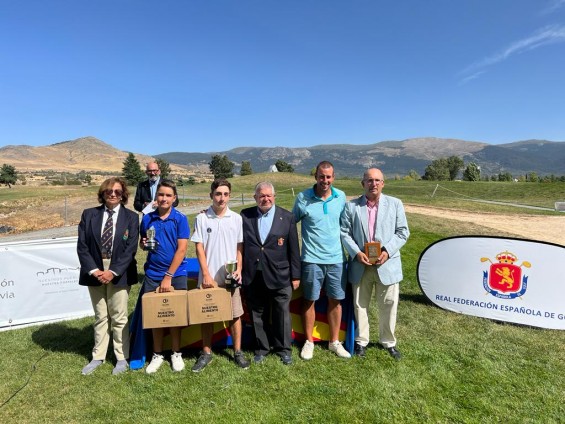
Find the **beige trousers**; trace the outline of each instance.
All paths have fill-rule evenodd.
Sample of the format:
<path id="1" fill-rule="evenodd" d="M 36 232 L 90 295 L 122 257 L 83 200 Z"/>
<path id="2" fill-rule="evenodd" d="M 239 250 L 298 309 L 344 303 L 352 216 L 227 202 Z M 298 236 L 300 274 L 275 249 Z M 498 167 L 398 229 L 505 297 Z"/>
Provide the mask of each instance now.
<path id="1" fill-rule="evenodd" d="M 128 325 L 128 298 L 130 287 L 117 287 L 111 283 L 110 284 L 99 286 L 89 286 L 89 293 L 95 314 L 94 331 L 94 346 L 92 352 L 92 356 L 94 360 L 105 360 L 111 334 L 112 336 L 113 347 L 116 360 L 129 359 L 130 336 Z"/>
<path id="2" fill-rule="evenodd" d="M 396 346 L 396 339 L 394 335 L 396 323 L 397 310 L 399 298 L 399 284 L 387 285 L 382 284 L 378 275 L 376 268 L 367 266 L 359 284 L 352 284 L 355 319 L 356 317 L 356 335 L 355 342 L 365 347 L 369 342 L 369 326 L 368 311 L 373 291 L 373 287 L 376 287 L 376 295 L 378 311 L 379 327 L 379 343 L 386 348 Z"/>

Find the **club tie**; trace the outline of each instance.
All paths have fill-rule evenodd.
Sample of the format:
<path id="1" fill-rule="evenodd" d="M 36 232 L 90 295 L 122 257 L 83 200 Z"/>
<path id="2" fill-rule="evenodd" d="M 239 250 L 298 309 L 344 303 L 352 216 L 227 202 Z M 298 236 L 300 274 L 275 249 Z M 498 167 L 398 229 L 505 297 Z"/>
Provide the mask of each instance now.
<path id="1" fill-rule="evenodd" d="M 101 239 L 102 245 L 102 253 L 104 259 L 110 259 L 112 254 L 113 234 L 113 217 L 114 211 L 107 209 L 108 217 L 103 230 Z"/>

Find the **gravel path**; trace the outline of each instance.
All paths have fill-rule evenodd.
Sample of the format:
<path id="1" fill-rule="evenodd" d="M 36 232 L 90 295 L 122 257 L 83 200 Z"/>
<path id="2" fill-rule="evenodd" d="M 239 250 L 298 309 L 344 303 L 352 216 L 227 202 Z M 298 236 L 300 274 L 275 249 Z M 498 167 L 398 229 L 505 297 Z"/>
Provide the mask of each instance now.
<path id="1" fill-rule="evenodd" d="M 435 208 L 413 205 L 405 205 L 406 212 L 420 214 L 473 223 L 516 235 L 528 239 L 543 241 L 559 244 L 565 246 L 565 215 L 561 216 L 509 215 L 455 211 L 449 209 Z"/>

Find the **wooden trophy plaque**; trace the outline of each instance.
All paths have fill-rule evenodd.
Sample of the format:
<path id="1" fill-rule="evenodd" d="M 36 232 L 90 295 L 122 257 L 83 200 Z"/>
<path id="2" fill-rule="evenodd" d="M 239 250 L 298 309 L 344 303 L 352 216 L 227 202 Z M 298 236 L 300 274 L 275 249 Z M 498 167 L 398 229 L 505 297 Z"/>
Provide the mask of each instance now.
<path id="1" fill-rule="evenodd" d="M 381 253 L 381 243 L 379 242 L 369 242 L 365 243 L 365 253 L 371 263 L 374 264 L 377 262 L 379 257 Z"/>

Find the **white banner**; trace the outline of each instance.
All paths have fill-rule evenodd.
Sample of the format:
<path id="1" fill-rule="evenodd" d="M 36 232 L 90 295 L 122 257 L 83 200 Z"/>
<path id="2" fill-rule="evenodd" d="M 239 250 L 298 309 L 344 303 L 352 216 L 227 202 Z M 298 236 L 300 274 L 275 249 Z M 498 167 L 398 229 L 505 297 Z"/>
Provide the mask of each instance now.
<path id="1" fill-rule="evenodd" d="M 77 237 L 68 237 L 64 238 L 8 243 L 0 243 L 0 330 L 5 330 L 15 326 L 61 320 L 93 315 L 93 309 L 87 288 L 78 285 L 80 265 L 76 251 Z"/>
<path id="2" fill-rule="evenodd" d="M 434 304 L 446 310 L 475 316 L 551 329 L 565 329 L 565 246 L 541 242 L 509 238 L 491 237 L 464 236 L 444 239 L 432 244 L 421 254 L 418 265 L 418 281 L 423 292 Z"/>

